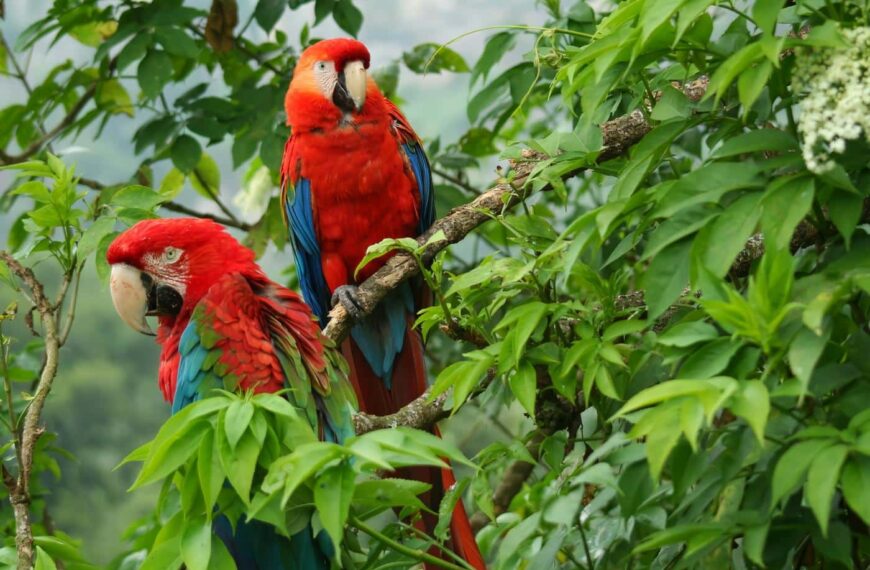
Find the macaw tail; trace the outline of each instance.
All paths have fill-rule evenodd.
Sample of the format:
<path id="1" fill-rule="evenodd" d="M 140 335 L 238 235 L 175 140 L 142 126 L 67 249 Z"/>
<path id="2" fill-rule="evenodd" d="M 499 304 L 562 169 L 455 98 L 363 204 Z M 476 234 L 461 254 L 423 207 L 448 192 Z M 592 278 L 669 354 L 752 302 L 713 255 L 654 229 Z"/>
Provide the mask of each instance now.
<path id="1" fill-rule="evenodd" d="M 356 334 L 343 342 L 342 351 L 350 366 L 350 379 L 357 394 L 360 409 L 367 413 L 381 416 L 391 414 L 420 396 L 427 388 L 425 364 L 421 339 L 413 329 L 413 317 L 404 310 L 401 349 L 396 356 L 392 368 L 385 379 L 377 375 L 372 369 L 362 347 L 356 341 L 360 335 Z M 453 513 L 451 523 L 451 541 L 448 545 L 454 552 L 478 570 L 485 570 L 486 566 L 478 547 L 466 512 L 460 499 Z M 445 491 L 457 482 L 452 470 L 421 466 L 399 469 L 395 476 L 428 483 L 432 488 L 420 498 L 436 513 Z M 432 537 L 437 523 L 437 515 L 423 512 L 421 529 Z M 444 557 L 436 547 L 429 553 Z M 432 432 L 440 436 L 437 425 Z M 427 565 L 426 570 L 436 569 Z"/>

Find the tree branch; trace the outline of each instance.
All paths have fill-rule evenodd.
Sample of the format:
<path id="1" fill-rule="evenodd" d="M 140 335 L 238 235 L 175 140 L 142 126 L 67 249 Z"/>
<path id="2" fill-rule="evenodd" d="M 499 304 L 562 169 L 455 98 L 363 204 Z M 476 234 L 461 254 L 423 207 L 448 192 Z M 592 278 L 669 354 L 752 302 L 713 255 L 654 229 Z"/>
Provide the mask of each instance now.
<path id="1" fill-rule="evenodd" d="M 38 439 L 44 430 L 39 424 L 43 407 L 57 372 L 60 343 L 57 328 L 57 317 L 56 310 L 60 310 L 46 297 L 43 285 L 39 282 L 30 268 L 25 267 L 8 252 L 0 250 L 0 258 L 7 266 L 31 291 L 31 296 L 42 321 L 45 361 L 34 394 L 25 412 L 20 437 L 21 442 L 19 472 L 10 496 L 16 522 L 16 540 L 19 568 L 31 568 L 33 564 L 33 538 L 29 510 L 31 499 L 29 486 L 33 462 L 33 454 Z"/>
<path id="2" fill-rule="evenodd" d="M 518 494 L 525 482 L 534 470 L 535 464 L 524 460 L 517 460 L 507 467 L 501 481 L 493 493 L 493 511 L 496 518 L 507 511 L 513 498 Z M 538 430 L 526 445 L 526 449 L 533 458 L 537 460 L 540 452 L 540 446 L 546 436 Z M 471 515 L 470 522 L 472 530 L 476 533 L 489 523 L 490 519 L 481 510 Z"/>
<path id="3" fill-rule="evenodd" d="M 421 247 L 437 232 L 442 231 L 447 239 L 427 245 L 423 258 L 429 260 L 437 253 L 451 244 L 461 241 L 467 234 L 496 215 L 501 215 L 534 191 L 523 186 L 536 166 L 548 157 L 527 149 L 523 155 L 523 160 L 513 162 L 513 179 L 504 180 L 469 203 L 455 208 L 436 222 L 416 240 Z M 420 269 L 412 256 L 398 253 L 368 279 L 359 286 L 358 298 L 362 312 L 367 316 L 385 296 L 402 282 L 418 274 Z M 598 158 L 599 163 L 624 154 L 628 149 L 650 131 L 652 127 L 639 109 L 629 114 L 602 124 L 603 148 Z M 339 343 L 347 336 L 353 323 L 345 309 L 339 304 L 330 311 L 328 324 L 324 330 L 326 336 Z M 706 91 L 708 80 L 704 76 L 684 86 L 684 91 L 690 99 L 699 100 Z M 568 179 L 583 173 L 584 167 L 564 174 L 563 179 Z M 552 186 L 544 186 L 541 191 L 551 190 Z"/>

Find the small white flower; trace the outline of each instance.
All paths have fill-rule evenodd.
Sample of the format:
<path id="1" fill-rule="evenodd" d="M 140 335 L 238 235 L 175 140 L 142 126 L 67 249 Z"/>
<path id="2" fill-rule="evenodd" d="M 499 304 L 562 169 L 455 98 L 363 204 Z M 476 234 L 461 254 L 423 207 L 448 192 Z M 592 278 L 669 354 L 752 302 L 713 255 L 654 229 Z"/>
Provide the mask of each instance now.
<path id="1" fill-rule="evenodd" d="M 830 154 L 841 154 L 845 152 L 847 141 L 859 139 L 862 135 L 870 142 L 870 28 L 863 27 L 841 31 L 849 47 L 837 49 L 831 48 L 800 50 L 793 75 L 793 90 L 803 94 L 798 129 L 803 139 L 803 155 L 808 168 L 813 172 L 822 173 L 836 166 Z"/>

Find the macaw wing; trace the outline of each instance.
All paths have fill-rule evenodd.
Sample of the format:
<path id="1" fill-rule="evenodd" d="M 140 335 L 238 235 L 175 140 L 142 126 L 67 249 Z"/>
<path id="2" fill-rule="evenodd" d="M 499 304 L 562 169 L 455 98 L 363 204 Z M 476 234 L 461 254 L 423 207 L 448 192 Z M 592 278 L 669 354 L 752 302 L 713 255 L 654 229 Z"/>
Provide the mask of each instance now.
<path id="1" fill-rule="evenodd" d="M 251 282 L 240 274 L 232 274 L 224 277 L 211 288 L 195 309 L 179 343 L 180 360 L 173 412 L 198 399 L 212 389 L 252 389 L 258 392 L 274 392 L 288 387 L 286 397 L 327 440 L 340 441 L 353 434 L 352 415 L 355 408 L 355 399 L 346 378 L 346 372 L 332 350 L 324 350 L 323 338 L 310 313 L 296 294 L 269 281 Z"/>
<path id="2" fill-rule="evenodd" d="M 229 390 L 253 388 L 259 391 L 277 391 L 284 387 L 285 381 L 268 330 L 264 330 L 257 299 L 246 279 L 241 274 L 228 274 L 212 286 L 195 308 L 179 342 L 179 363 L 175 396 L 173 400 L 173 412 L 202 397 L 213 388 L 223 388 Z"/>
<path id="3" fill-rule="evenodd" d="M 410 169 L 414 174 L 420 198 L 420 217 L 418 225 L 418 234 L 422 234 L 431 226 L 435 219 L 435 204 L 430 165 L 419 138 L 413 130 L 405 117 L 398 108 L 388 99 L 387 103 L 389 113 L 392 120 L 392 131 L 398 142 Z"/>
<path id="4" fill-rule="evenodd" d="M 315 232 L 312 195 L 309 181 L 299 175 L 298 160 L 294 151 L 294 138 L 290 137 L 285 147 L 282 165 L 282 193 L 281 202 L 284 206 L 285 221 L 289 221 L 290 235 L 293 248 L 300 288 L 306 301 L 320 321 L 321 327 L 325 326 L 330 307 L 329 288 L 322 270 L 320 246 Z M 292 197 L 287 194 L 292 190 Z"/>

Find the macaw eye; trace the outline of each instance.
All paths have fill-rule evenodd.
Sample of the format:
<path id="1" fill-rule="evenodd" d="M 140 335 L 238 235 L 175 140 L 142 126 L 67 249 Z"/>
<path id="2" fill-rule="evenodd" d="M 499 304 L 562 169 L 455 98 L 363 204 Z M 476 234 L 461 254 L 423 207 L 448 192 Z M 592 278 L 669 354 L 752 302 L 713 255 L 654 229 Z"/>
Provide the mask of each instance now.
<path id="1" fill-rule="evenodd" d="M 169 264 L 174 263 L 179 260 L 183 252 L 181 249 L 175 248 L 170 246 L 165 249 L 162 256 L 164 262 Z"/>
<path id="2" fill-rule="evenodd" d="M 324 61 L 319 61 L 315 63 L 314 67 L 315 71 L 319 72 L 323 72 L 327 71 L 328 67 L 328 62 Z"/>

